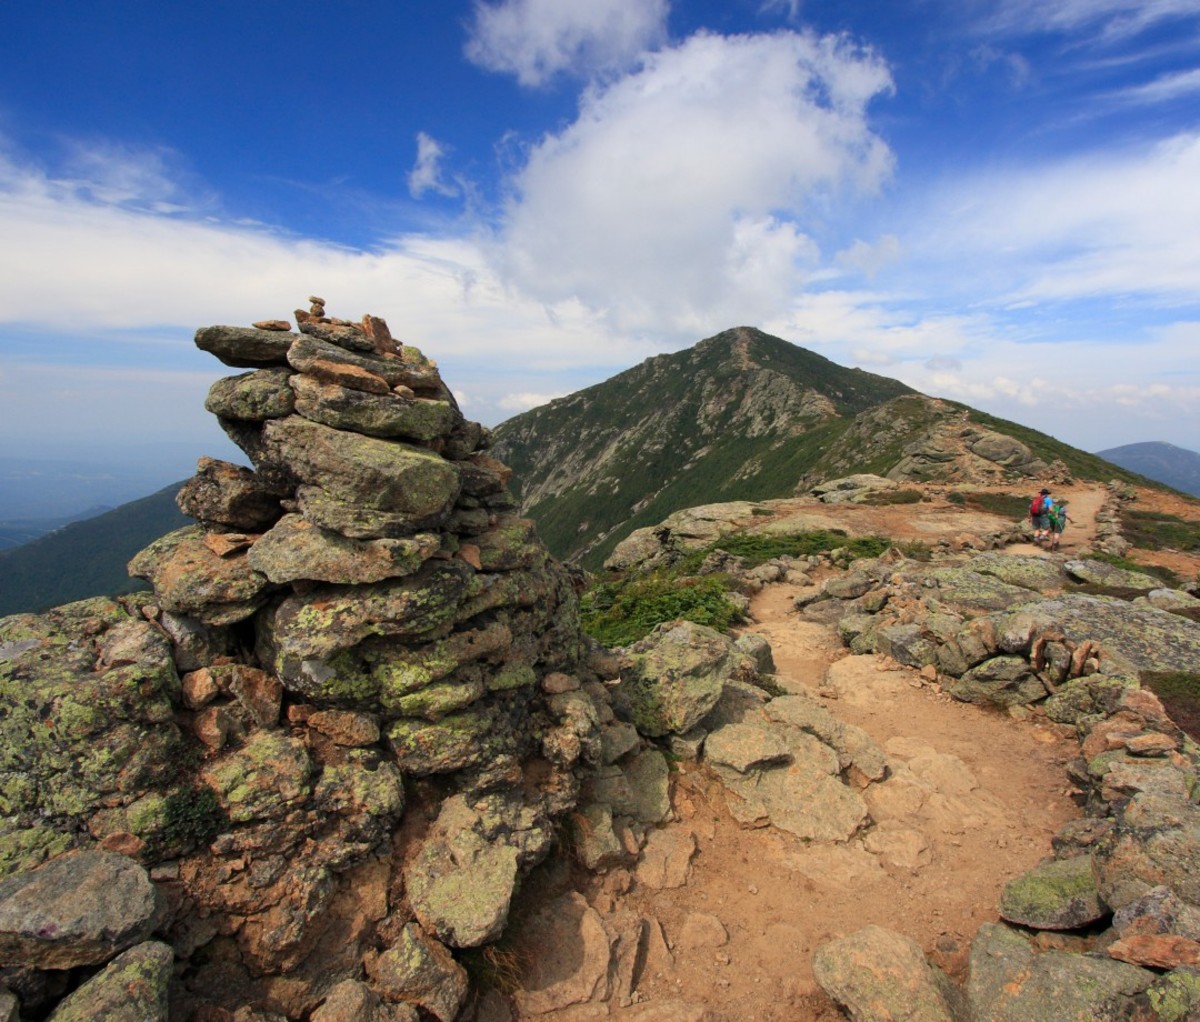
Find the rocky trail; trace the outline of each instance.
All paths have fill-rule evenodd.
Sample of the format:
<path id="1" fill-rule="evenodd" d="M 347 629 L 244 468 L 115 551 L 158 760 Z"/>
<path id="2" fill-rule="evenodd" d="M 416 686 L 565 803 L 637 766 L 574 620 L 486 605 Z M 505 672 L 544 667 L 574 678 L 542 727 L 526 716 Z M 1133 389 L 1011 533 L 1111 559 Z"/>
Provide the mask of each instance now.
<path id="1" fill-rule="evenodd" d="M 743 826 L 730 815 L 725 789 L 707 768 L 685 760 L 677 764 L 672 791 L 673 819 L 663 827 L 676 856 L 660 876 L 640 869 L 574 877 L 572 883 L 613 932 L 632 916 L 650 920 L 650 935 L 629 1005 L 594 1002 L 521 1018 L 676 1020 L 827 1022 L 845 1017 L 813 979 L 812 952 L 828 941 L 873 923 L 914 938 L 930 960 L 959 981 L 965 975 L 969 945 L 981 924 L 995 921 L 1002 886 L 1052 854 L 1051 837 L 1079 812 L 1064 768 L 1079 748 L 1068 728 L 955 701 L 922 673 L 880 656 L 848 654 L 832 625 L 798 618 L 793 602 L 798 587 L 777 582 L 753 596 L 747 630 L 766 638 L 772 647 L 780 689 L 815 697 L 839 720 L 864 730 L 887 755 L 891 777 L 883 784 L 862 785 L 873 823 L 848 842 L 804 840 L 773 826 Z M 1093 540 L 1104 490 L 1078 485 L 1062 491 L 1073 517 L 1061 553 L 1070 557 Z M 544 899 L 559 896 L 572 880 L 563 870 L 545 882 Z M 1033 544 L 1012 544 L 1008 552 L 1048 554 Z M 545 954 L 545 947 L 519 948 L 517 957 Z M 583 963 L 570 957 L 560 968 L 564 976 Z M 911 512 L 896 507 L 887 512 L 911 520 Z M 942 529 L 954 529 L 954 514 L 947 514 Z M 556 981 L 544 972 L 537 984 Z"/>

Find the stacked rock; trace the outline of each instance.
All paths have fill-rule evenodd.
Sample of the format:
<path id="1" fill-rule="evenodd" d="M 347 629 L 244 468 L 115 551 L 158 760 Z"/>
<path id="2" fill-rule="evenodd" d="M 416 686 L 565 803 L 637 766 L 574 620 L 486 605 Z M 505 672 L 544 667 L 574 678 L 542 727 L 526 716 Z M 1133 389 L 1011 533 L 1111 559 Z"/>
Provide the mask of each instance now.
<path id="1" fill-rule="evenodd" d="M 21 686 L 33 737 L 44 732 L 47 765 L 82 755 L 60 728 L 38 730 L 37 722 L 63 712 L 64 684 L 46 673 L 44 631 L 78 653 L 79 686 L 117 689 L 132 708 L 86 732 L 104 740 L 67 807 L 50 782 L 29 788 L 2 837 L 24 857 L 0 871 L 25 870 L 66 848 L 101 846 L 141 861 L 167 898 L 156 925 L 181 962 L 172 989 L 172 1017 L 205 1017 L 256 1002 L 290 1018 L 309 1018 L 322 1002 L 354 1003 L 365 1017 L 454 1019 L 468 994 L 466 974 L 449 949 L 479 946 L 500 936 L 519 877 L 549 852 L 556 818 L 576 804 L 580 767 L 600 761 L 599 708 L 585 692 L 602 688 L 588 670 L 572 580 L 513 509 L 507 468 L 487 455 L 489 432 L 463 417 L 433 362 L 392 338 L 384 320 L 369 316 L 357 323 L 328 318 L 317 298 L 296 314 L 297 333 L 282 321 L 198 330 L 196 344 L 244 373 L 217 381 L 205 402 L 254 467 L 205 458 L 178 496 L 179 506 L 198 523 L 165 536 L 134 557 L 129 571 L 151 582 L 153 595 L 0 621 L 0 644 L 11 653 L 0 680 Z M 73 613 L 96 623 L 73 640 Z M 22 950 L 0 964 L 35 961 Z M 154 696 L 153 713 L 132 710 Z"/>

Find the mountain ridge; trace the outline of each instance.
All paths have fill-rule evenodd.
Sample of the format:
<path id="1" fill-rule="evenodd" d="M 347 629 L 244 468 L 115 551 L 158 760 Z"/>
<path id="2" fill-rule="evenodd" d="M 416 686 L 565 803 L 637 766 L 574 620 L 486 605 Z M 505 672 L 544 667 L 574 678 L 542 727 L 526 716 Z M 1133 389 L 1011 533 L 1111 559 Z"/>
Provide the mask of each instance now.
<path id="1" fill-rule="evenodd" d="M 1153 441 L 1124 445 L 1098 452 L 1099 456 L 1129 470 L 1156 480 L 1182 492 L 1195 496 L 1200 496 L 1200 454 L 1162 441 Z"/>
<path id="2" fill-rule="evenodd" d="M 1036 431 L 989 416 L 959 403 L 927 397 L 898 381 L 859 369 L 848 369 L 802 347 L 750 326 L 727 329 L 679 352 L 655 356 L 603 382 L 517 416 L 495 427 L 495 455 L 511 467 L 519 501 L 555 555 L 597 569 L 623 536 L 685 507 L 715 502 L 780 498 L 823 479 L 864 472 L 917 481 L 1001 478 L 1135 478 L 1115 466 Z"/>

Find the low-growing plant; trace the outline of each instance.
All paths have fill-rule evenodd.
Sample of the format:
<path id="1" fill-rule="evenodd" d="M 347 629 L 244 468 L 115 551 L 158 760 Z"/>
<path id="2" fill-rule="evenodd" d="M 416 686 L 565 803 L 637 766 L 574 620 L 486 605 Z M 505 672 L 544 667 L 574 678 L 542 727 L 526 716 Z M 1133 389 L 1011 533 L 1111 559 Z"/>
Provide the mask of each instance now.
<path id="1" fill-rule="evenodd" d="M 906 557 L 912 560 L 927 562 L 932 560 L 933 553 L 932 549 L 928 544 L 918 540 L 898 541 L 893 546 Z"/>
<path id="2" fill-rule="evenodd" d="M 749 568 L 779 557 L 803 557 L 839 549 L 846 550 L 852 558 L 880 556 L 888 547 L 888 542 L 877 537 L 863 537 L 851 538 L 840 530 L 816 530 L 792 535 L 735 533 L 715 541 L 709 549 L 719 549 L 742 558 Z"/>
<path id="3" fill-rule="evenodd" d="M 877 491 L 867 494 L 862 501 L 863 504 L 874 506 L 913 504 L 921 502 L 924 498 L 923 492 L 916 489 L 896 489 Z"/>
<path id="4" fill-rule="evenodd" d="M 627 645 L 645 636 L 658 625 L 671 620 L 681 619 L 723 630 L 744 619 L 741 610 L 726 597 L 734 588 L 728 576 L 716 574 L 699 577 L 678 576 L 673 572 L 657 572 L 652 574 L 602 584 L 585 593 L 581 600 L 581 622 L 584 632 L 608 647 Z"/>
<path id="5" fill-rule="evenodd" d="M 1166 566 L 1140 564 L 1120 556 L 1101 552 L 1096 552 L 1091 555 L 1093 559 L 1098 560 L 1120 569 L 1149 575 L 1161 579 L 1171 587 L 1176 587 L 1179 583 L 1179 579 L 1176 573 Z"/>
<path id="6" fill-rule="evenodd" d="M 1168 548 L 1185 552 L 1200 552 L 1200 523 L 1186 521 L 1174 515 L 1137 509 L 1126 509 L 1121 514 L 1122 534 L 1134 547 L 1153 550 Z"/>
<path id="7" fill-rule="evenodd" d="M 208 843 L 214 837 L 228 824 L 228 818 L 213 789 L 204 784 L 175 791 L 167 797 L 164 808 L 162 840 L 167 847 L 189 849 Z"/>
<path id="8" fill-rule="evenodd" d="M 471 987 L 476 993 L 488 989 L 494 990 L 507 997 L 519 990 L 530 965 L 528 954 L 501 942 L 497 944 L 489 944 L 482 947 L 469 949 L 462 955 L 461 960 L 472 981 Z"/>
<path id="9" fill-rule="evenodd" d="M 953 492 L 948 499 L 964 506 L 968 509 L 1016 520 L 1028 517 L 1031 496 L 998 492 L 969 490 Z"/>

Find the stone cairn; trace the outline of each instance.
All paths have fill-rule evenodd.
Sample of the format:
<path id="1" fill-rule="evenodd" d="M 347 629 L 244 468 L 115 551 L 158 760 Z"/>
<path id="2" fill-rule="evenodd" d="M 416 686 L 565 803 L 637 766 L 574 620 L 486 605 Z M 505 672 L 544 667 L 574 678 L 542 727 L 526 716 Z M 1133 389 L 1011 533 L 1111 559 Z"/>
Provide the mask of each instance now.
<path id="1" fill-rule="evenodd" d="M 463 417 L 432 360 L 393 339 L 384 320 L 369 315 L 357 323 L 326 317 L 322 299 L 295 313 L 298 333 L 282 321 L 200 329 L 195 344 L 243 373 L 214 383 L 205 404 L 255 467 L 204 458 L 177 500 L 197 523 L 161 538 L 132 559 L 129 572 L 152 583 L 153 594 L 96 599 L 0 622 L 0 922 L 0 1017 L 101 1018 L 377 1020 L 455 1019 L 469 996 L 462 955 L 501 936 L 520 877 L 549 853 L 557 819 L 576 805 L 583 769 L 599 761 L 600 682 L 590 669 L 604 654 L 581 636 L 573 581 L 514 510 L 506 467 L 487 455 L 489 431 Z"/>

